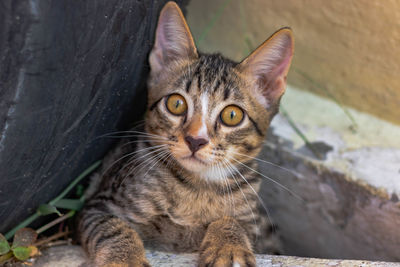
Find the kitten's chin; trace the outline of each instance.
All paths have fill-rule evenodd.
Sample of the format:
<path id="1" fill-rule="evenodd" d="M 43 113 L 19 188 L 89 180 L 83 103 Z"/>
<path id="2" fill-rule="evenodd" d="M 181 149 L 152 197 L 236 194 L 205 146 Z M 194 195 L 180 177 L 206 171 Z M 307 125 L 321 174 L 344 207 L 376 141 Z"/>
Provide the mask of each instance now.
<path id="1" fill-rule="evenodd" d="M 193 156 L 187 156 L 189 157 L 184 157 L 179 160 L 180 164 L 187 170 L 191 172 L 198 173 L 202 172 L 206 170 L 210 167 L 208 163 L 201 159 L 197 157 Z"/>
<path id="2" fill-rule="evenodd" d="M 208 181 L 215 182 L 221 182 L 225 180 L 229 173 L 229 170 L 225 168 L 221 167 L 217 167 L 198 158 L 190 156 L 190 157 L 181 158 L 179 161 L 180 163 L 185 169 L 199 177 Z"/>

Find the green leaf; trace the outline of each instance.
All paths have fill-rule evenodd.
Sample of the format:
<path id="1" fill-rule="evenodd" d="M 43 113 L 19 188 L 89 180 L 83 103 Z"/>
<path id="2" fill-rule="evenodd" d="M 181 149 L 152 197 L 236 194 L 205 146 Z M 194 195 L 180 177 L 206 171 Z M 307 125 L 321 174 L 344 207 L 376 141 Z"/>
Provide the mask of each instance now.
<path id="1" fill-rule="evenodd" d="M 67 209 L 72 210 L 78 211 L 82 208 L 84 203 L 81 200 L 77 199 L 60 199 L 53 205 L 59 208 Z"/>
<path id="2" fill-rule="evenodd" d="M 94 163 L 77 177 L 75 179 L 72 183 L 70 183 L 66 189 L 59 195 L 54 199 L 49 202 L 50 205 L 52 205 L 59 201 L 59 200 L 64 198 L 79 182 L 89 174 L 95 170 L 101 163 L 103 161 L 99 160 Z"/>
<path id="3" fill-rule="evenodd" d="M 27 260 L 30 257 L 32 250 L 30 247 L 24 247 L 20 246 L 12 249 L 13 252 L 15 257 L 20 260 L 23 261 Z"/>
<path id="4" fill-rule="evenodd" d="M 85 189 L 83 185 L 79 184 L 76 189 L 76 194 L 78 197 L 82 197 L 84 193 Z"/>
<path id="5" fill-rule="evenodd" d="M 11 239 L 18 229 L 19 229 L 23 228 L 27 226 L 34 221 L 39 217 L 41 216 L 38 212 L 37 210 L 35 213 L 30 216 L 22 222 L 20 223 L 11 230 L 5 234 L 5 236 L 7 240 Z"/>
<path id="6" fill-rule="evenodd" d="M 2 264 L 9 260 L 9 259 L 13 257 L 13 253 L 14 252 L 10 251 L 9 252 L 5 254 L 0 256 L 0 266 L 4 266 Z"/>
<path id="7" fill-rule="evenodd" d="M 9 252 L 10 250 L 10 246 L 8 242 L 5 237 L 1 234 L 0 235 L 0 255 L 3 255 Z"/>
<path id="8" fill-rule="evenodd" d="M 63 198 L 65 196 L 84 178 L 89 174 L 95 170 L 101 163 L 103 161 L 99 160 L 94 163 L 77 177 L 75 179 L 63 192 L 54 199 L 48 203 L 51 205 L 55 203 L 59 200 Z M 18 229 L 28 226 L 30 224 L 42 215 L 38 210 L 22 222 L 5 234 L 6 239 L 10 239 Z"/>
<path id="9" fill-rule="evenodd" d="M 27 247 L 31 245 L 36 241 L 37 237 L 37 232 L 32 229 L 28 228 L 21 228 L 15 233 L 12 246 L 12 249 L 23 246 L 23 247 Z"/>
<path id="10" fill-rule="evenodd" d="M 59 216 L 63 216 L 62 215 L 57 209 L 55 206 L 48 204 L 41 204 L 37 210 L 40 215 L 47 215 L 55 213 L 59 215 Z"/>

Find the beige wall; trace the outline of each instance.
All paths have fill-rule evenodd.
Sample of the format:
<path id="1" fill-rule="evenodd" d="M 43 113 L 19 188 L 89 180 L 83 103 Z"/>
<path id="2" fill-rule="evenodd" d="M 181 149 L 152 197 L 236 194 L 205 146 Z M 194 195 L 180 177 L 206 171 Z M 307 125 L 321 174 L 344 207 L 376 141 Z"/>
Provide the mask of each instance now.
<path id="1" fill-rule="evenodd" d="M 395 0 L 231 0 L 205 38 L 197 43 L 200 50 L 210 52 L 219 51 L 233 59 L 240 60 L 247 52 L 246 35 L 255 47 L 280 27 L 289 26 L 293 29 L 295 37 L 295 55 L 292 69 L 289 75 L 289 83 L 305 90 L 309 90 L 324 96 L 332 95 L 340 102 L 396 123 L 400 125 L 400 1 Z M 188 8 L 188 21 L 197 42 L 209 23 L 225 0 L 192 0 Z"/>

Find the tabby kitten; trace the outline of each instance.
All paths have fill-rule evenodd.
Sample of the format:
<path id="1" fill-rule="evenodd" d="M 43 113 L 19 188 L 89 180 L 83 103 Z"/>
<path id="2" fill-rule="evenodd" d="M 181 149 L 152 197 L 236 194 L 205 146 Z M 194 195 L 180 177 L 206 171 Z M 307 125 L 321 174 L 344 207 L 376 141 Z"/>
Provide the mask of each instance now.
<path id="1" fill-rule="evenodd" d="M 253 250 L 257 252 L 273 250 L 275 245 L 268 230 L 268 223 L 257 211 L 260 177 L 256 171 L 256 162 L 252 159 L 260 152 L 270 121 L 278 111 L 279 101 L 285 90 L 286 78 L 293 54 L 293 37 L 290 29 L 284 28 L 274 34 L 241 63 L 236 63 L 217 55 L 202 54 L 197 51 L 188 27 L 178 6 L 173 2 L 168 2 L 161 12 L 156 33 L 156 40 L 149 58 L 151 69 L 148 85 L 148 108 L 143 132 L 132 130 L 104 161 L 102 168 L 96 175 L 100 182 L 93 181 L 93 193 L 82 212 L 79 223 L 80 241 L 95 266 L 149 266 L 145 253 L 144 246 L 167 251 L 182 252 L 199 252 L 199 266 L 256 266 Z"/>

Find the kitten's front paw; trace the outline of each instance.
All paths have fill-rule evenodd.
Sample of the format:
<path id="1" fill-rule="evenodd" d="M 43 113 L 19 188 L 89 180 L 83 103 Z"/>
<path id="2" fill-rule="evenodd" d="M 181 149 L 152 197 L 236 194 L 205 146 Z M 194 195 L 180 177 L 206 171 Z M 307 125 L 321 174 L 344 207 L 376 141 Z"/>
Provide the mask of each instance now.
<path id="1" fill-rule="evenodd" d="M 246 267 L 256 267 L 256 262 L 254 254 L 248 249 L 244 247 L 237 245 L 230 244 L 226 244 L 221 247 L 213 246 L 207 247 L 200 253 L 199 262 L 199 267 Z"/>

